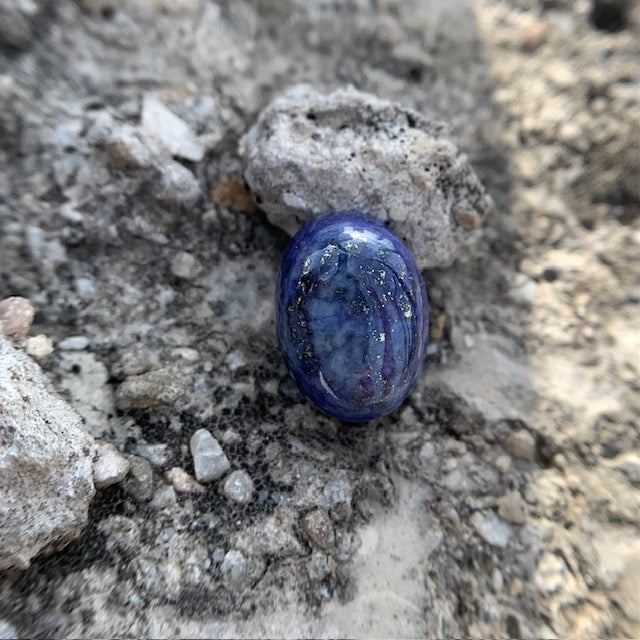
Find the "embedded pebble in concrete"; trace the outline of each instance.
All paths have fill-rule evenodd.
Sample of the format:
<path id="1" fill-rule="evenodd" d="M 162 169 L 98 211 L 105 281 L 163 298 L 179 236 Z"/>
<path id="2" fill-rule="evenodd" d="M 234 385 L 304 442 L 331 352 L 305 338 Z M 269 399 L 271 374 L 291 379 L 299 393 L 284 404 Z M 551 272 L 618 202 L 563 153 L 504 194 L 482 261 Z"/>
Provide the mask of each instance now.
<path id="1" fill-rule="evenodd" d="M 209 482 L 218 478 L 225 474 L 230 468 L 230 463 L 222 448 L 216 439 L 205 429 L 199 429 L 192 436 L 190 442 L 190 447 L 194 462 L 195 475 L 198 481 L 203 482 Z"/>
<path id="2" fill-rule="evenodd" d="M 160 510 L 169 509 L 177 504 L 176 489 L 171 485 L 163 485 L 157 489 L 148 505 L 153 509 Z"/>
<path id="3" fill-rule="evenodd" d="M 227 582 L 234 586 L 241 584 L 243 582 L 247 572 L 247 563 L 245 557 L 240 551 L 232 549 L 226 553 L 220 567 L 220 570 Z"/>
<path id="4" fill-rule="evenodd" d="M 518 491 L 512 491 L 502 496 L 498 501 L 498 514 L 505 520 L 514 524 L 523 525 L 526 521 L 526 513 L 524 501 Z"/>
<path id="5" fill-rule="evenodd" d="M 96 452 L 93 464 L 93 477 L 96 488 L 99 489 L 115 484 L 123 480 L 129 471 L 130 465 L 129 461 L 122 455 L 115 445 L 107 442 L 96 442 L 95 449 Z"/>
<path id="6" fill-rule="evenodd" d="M 511 528 L 501 519 L 491 512 L 486 513 L 476 512 L 471 519 L 471 523 L 483 539 L 491 545 L 503 548 L 508 545 L 511 535 Z"/>
<path id="7" fill-rule="evenodd" d="M 89 339 L 86 336 L 78 335 L 76 336 L 71 336 L 64 339 L 57 343 L 57 348 L 63 351 L 81 351 L 87 349 L 90 343 Z"/>
<path id="8" fill-rule="evenodd" d="M 165 473 L 165 478 L 173 487 L 177 492 L 184 493 L 203 493 L 206 491 L 203 485 L 198 482 L 189 474 L 183 469 L 179 467 L 173 467 Z"/>
<path id="9" fill-rule="evenodd" d="M 193 255 L 184 251 L 179 251 L 174 257 L 171 263 L 171 273 L 178 278 L 186 280 L 191 280 L 197 277 L 202 270 L 202 266 Z"/>
<path id="10" fill-rule="evenodd" d="M 148 461 L 154 466 L 160 467 L 166 465 L 169 460 L 171 452 L 170 452 L 167 444 L 160 443 L 156 444 L 147 444 L 141 443 L 136 446 L 135 453 Z"/>
<path id="11" fill-rule="evenodd" d="M 367 213 L 385 224 L 408 245 L 421 268 L 450 266 L 463 243 L 470 238 L 493 204 L 462 153 L 446 134 L 443 126 L 412 110 L 351 88 L 343 88 L 324 96 L 308 85 L 294 85 L 270 103 L 241 142 L 240 148 L 246 163 L 245 178 L 257 203 L 272 223 L 292 234 L 311 218 L 330 211 L 357 210 Z"/>
<path id="12" fill-rule="evenodd" d="M 532 461 L 535 457 L 536 447 L 536 442 L 534 437 L 526 430 L 518 430 L 518 431 L 511 433 L 505 440 L 503 445 L 505 450 L 517 458 L 528 461 Z"/>
<path id="13" fill-rule="evenodd" d="M 254 486 L 252 479 L 244 470 L 235 470 L 225 480 L 223 486 L 223 490 L 226 497 L 231 500 L 243 504 L 248 504 L 251 500 L 253 496 Z"/>
<path id="14" fill-rule="evenodd" d="M 142 115 L 142 126 L 144 131 L 158 138 L 172 155 L 196 162 L 202 160 L 204 153 L 204 149 L 189 125 L 176 115 L 156 96 L 152 94 L 146 94 L 143 100 Z"/>
<path id="15" fill-rule="evenodd" d="M 0 301 L 0 330 L 5 336 L 20 340 L 26 337 L 32 324 L 35 312 L 33 307 L 27 299 L 17 296 L 13 296 Z"/>
<path id="16" fill-rule="evenodd" d="M 122 484 L 125 491 L 136 501 L 142 503 L 151 499 L 153 488 L 153 472 L 150 463 L 146 460 L 137 456 L 126 456 L 130 466 L 130 472 Z"/>
<path id="17" fill-rule="evenodd" d="M 147 409 L 158 404 L 172 404 L 179 396 L 181 392 L 181 380 L 174 375 L 169 369 L 158 369 L 138 375 L 129 376 L 121 383 L 116 393 L 116 406 L 123 411 L 134 409 Z"/>
<path id="18" fill-rule="evenodd" d="M 192 172 L 187 168 L 181 164 L 175 161 L 171 161 L 162 167 L 161 183 L 161 187 L 156 197 L 158 202 L 169 207 L 178 206 L 191 207 L 195 205 L 201 195 L 199 182 Z"/>
<path id="19" fill-rule="evenodd" d="M 305 516 L 303 520 L 303 528 L 311 543 L 318 548 L 325 550 L 333 546 L 335 539 L 335 534 L 333 525 L 326 511 L 321 509 L 316 509 Z"/>
<path id="20" fill-rule="evenodd" d="M 40 334 L 35 336 L 28 338 L 26 342 L 25 349 L 26 353 L 39 363 L 43 363 L 54 351 L 53 343 L 49 337 L 43 334 Z"/>

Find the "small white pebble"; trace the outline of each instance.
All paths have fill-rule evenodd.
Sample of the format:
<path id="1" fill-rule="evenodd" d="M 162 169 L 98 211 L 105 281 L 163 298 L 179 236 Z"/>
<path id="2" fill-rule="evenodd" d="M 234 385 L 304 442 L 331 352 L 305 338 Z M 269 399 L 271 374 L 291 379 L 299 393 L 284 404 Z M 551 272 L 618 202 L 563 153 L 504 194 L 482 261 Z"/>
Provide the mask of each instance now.
<path id="1" fill-rule="evenodd" d="M 122 481 L 126 476 L 130 468 L 130 463 L 119 451 L 113 444 L 105 442 L 96 442 L 96 455 L 93 466 L 93 477 L 96 488 L 100 489 Z"/>
<path id="2" fill-rule="evenodd" d="M 59 350 L 66 351 L 79 351 L 87 349 L 90 343 L 88 337 L 79 335 L 81 336 L 71 336 L 64 339 L 58 342 L 57 346 Z"/>
<path id="3" fill-rule="evenodd" d="M 50 356 L 54 349 L 53 344 L 50 338 L 42 333 L 38 335 L 27 339 L 25 349 L 26 353 L 35 360 L 39 362 L 43 362 Z"/>

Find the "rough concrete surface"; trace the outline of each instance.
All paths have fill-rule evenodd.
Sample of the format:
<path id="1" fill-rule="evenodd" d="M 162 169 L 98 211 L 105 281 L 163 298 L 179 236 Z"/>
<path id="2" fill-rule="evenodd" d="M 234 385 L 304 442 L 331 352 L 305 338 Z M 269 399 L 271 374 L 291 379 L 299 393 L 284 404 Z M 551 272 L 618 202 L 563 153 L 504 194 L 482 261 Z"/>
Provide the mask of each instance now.
<path id="1" fill-rule="evenodd" d="M 0 635 L 26 637 L 637 637 L 640 631 L 638 585 L 640 459 L 638 305 L 639 11 L 635 3 L 594 0 L 402 0 L 315 2 L 304 0 L 0 0 L 0 300 L 19 295 L 36 310 L 27 338 L 12 333 L 13 349 L 34 354 L 50 384 L 80 414 L 85 431 L 129 463 L 128 476 L 96 491 L 80 535 L 65 547 L 0 572 Z M 283 367 L 275 341 L 273 296 L 277 270 L 288 236 L 259 205 L 247 164 L 249 133 L 267 106 L 303 82 L 323 97 L 354 88 L 428 123 L 445 123 L 447 139 L 496 205 L 457 249 L 452 266 L 424 270 L 432 308 L 428 366 L 409 399 L 394 415 L 364 426 L 346 426 L 319 415 L 302 397 Z M 200 428 L 212 434 L 230 463 L 227 475 L 199 484 L 189 441 Z M 71 500 L 62 490 L 43 503 L 52 527 Z M 121 477 L 108 469 L 100 484 Z M 53 401 L 40 416 L 50 420 Z"/>

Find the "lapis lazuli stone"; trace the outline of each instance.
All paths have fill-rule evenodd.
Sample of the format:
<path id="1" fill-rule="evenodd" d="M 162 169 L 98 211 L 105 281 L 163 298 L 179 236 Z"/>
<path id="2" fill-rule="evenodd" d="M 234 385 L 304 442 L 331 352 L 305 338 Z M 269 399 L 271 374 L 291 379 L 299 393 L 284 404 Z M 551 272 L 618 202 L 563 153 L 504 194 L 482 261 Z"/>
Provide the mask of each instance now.
<path id="1" fill-rule="evenodd" d="M 322 412 L 344 421 L 362 422 L 379 417 L 397 408 L 412 389 L 423 366 L 428 337 L 428 302 L 423 280 L 413 258 L 401 241 L 382 225 L 359 212 L 343 211 L 316 218 L 303 227 L 292 239 L 282 258 L 276 296 L 276 319 L 278 339 L 285 364 L 301 389 Z"/>

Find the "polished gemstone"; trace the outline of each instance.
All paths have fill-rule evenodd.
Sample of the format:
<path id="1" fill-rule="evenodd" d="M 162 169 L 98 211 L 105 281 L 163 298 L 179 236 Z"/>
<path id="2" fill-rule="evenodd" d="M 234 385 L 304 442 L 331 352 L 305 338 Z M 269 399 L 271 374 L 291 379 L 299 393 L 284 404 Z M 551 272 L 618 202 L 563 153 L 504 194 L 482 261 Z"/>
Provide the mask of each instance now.
<path id="1" fill-rule="evenodd" d="M 294 236 L 284 254 L 279 273 L 276 300 L 276 319 L 279 344 L 286 366 L 302 390 L 322 412 L 344 421 L 362 422 L 379 417 L 397 408 L 412 389 L 423 366 L 428 334 L 428 302 L 423 280 L 413 258 L 401 241 L 382 225 L 359 212 L 346 211 L 329 214 L 311 221 Z"/>

